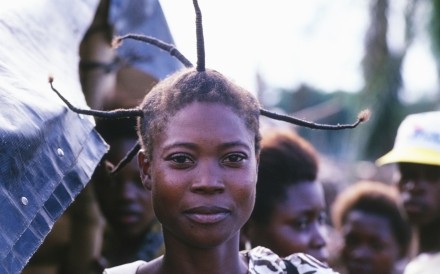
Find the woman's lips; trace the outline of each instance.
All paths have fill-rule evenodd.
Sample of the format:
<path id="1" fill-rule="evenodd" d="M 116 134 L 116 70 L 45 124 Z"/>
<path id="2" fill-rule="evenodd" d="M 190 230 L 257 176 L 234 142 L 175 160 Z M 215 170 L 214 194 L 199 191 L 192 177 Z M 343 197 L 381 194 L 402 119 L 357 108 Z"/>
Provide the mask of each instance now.
<path id="1" fill-rule="evenodd" d="M 217 223 L 223 220 L 228 217 L 231 213 L 228 209 L 216 206 L 199 206 L 184 211 L 184 213 L 191 221 L 202 224 L 212 224 Z"/>

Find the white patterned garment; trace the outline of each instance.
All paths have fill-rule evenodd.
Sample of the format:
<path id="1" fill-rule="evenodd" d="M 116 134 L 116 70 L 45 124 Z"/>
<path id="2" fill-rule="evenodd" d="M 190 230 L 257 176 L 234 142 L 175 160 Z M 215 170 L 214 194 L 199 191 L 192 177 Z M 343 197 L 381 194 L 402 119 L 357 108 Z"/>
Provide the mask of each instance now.
<path id="1" fill-rule="evenodd" d="M 301 253 L 296 253 L 283 258 L 281 258 L 270 250 L 264 247 L 257 247 L 247 251 L 242 251 L 243 254 L 249 258 L 249 273 L 252 274 L 324 274 L 338 274 L 330 268 L 313 257 L 309 255 Z"/>

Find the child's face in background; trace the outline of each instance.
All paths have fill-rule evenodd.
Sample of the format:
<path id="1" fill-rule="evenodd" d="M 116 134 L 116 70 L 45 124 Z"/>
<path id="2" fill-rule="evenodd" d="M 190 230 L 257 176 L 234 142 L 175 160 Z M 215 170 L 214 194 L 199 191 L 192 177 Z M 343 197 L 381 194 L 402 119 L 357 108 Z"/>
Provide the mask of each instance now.
<path id="1" fill-rule="evenodd" d="M 148 228 L 155 217 L 152 206 L 151 197 L 151 192 L 143 187 L 139 173 L 139 169 L 134 159 L 130 163 L 114 175 L 110 175 L 104 163 L 96 171 L 93 178 L 93 183 L 98 201 L 102 212 L 107 222 L 116 233 L 127 238 L 135 238 L 141 236 Z M 125 156 L 126 152 L 129 151 L 136 141 L 135 139 L 122 139 L 109 142 L 111 149 L 104 159 L 112 163 L 116 163 Z"/>
<path id="2" fill-rule="evenodd" d="M 394 269 L 395 264 L 399 258 L 400 252 L 399 246 L 394 236 L 390 223 L 386 217 L 372 214 L 357 210 L 353 210 L 348 213 L 342 228 L 342 235 L 344 239 L 344 244 L 342 252 L 342 258 L 349 274 L 368 274 L 372 273 L 379 274 L 392 274 Z"/>

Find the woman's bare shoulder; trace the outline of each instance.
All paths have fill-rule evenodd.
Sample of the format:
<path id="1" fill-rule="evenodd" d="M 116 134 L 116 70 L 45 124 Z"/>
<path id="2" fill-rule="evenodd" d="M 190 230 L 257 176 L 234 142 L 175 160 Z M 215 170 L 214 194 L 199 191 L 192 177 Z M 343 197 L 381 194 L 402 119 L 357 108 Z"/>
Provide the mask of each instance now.
<path id="1" fill-rule="evenodd" d="M 162 256 L 160 257 L 155 259 L 151 261 L 147 262 L 141 260 L 106 269 L 104 270 L 103 274 L 157 274 L 159 273 L 159 269 L 160 263 L 162 260 Z"/>

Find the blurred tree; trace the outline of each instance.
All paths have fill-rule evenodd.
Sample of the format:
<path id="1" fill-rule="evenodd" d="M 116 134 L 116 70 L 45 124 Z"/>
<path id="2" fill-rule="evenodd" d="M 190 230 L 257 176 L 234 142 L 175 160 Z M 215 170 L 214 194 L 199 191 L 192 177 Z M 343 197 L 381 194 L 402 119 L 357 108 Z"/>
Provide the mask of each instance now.
<path id="1" fill-rule="evenodd" d="M 437 66 L 438 75 L 440 76 L 440 0 L 433 0 L 432 3 L 432 11 L 431 15 L 430 28 L 429 27 L 431 37 L 433 54 L 435 55 Z"/>
<path id="2" fill-rule="evenodd" d="M 403 15 L 404 38 L 403 44 L 400 48 L 391 50 L 388 43 L 389 35 L 389 21 L 390 0 L 370 0 L 369 13 L 369 24 L 365 36 L 364 55 L 361 66 L 365 85 L 359 92 L 354 94 L 341 91 L 323 91 L 317 90 L 310 86 L 303 85 L 295 90 L 280 89 L 280 101 L 274 106 L 299 117 L 322 123 L 350 123 L 359 111 L 368 107 L 372 112 L 372 116 L 369 122 L 362 125 L 355 130 L 335 132 L 310 133 L 310 129 L 299 129 L 300 134 L 307 138 L 323 153 L 352 161 L 365 160 L 374 161 L 386 151 L 392 147 L 398 125 L 407 114 L 417 112 L 428 111 L 437 108 L 440 102 L 428 101 L 421 101 L 411 104 L 402 102 L 403 79 L 401 74 L 402 66 L 409 49 L 412 45 L 417 33 L 421 29 L 415 27 L 424 14 L 417 12 L 422 8 L 431 7 L 429 1 L 411 0 L 406 1 Z M 434 0 L 431 26 L 434 50 L 440 69 L 440 0 Z M 331 113 L 327 112 L 332 109 Z"/>
<path id="3" fill-rule="evenodd" d="M 435 108 L 436 102 L 418 102 L 410 105 L 402 103 L 399 92 L 402 92 L 402 78 L 401 71 L 403 61 L 415 37 L 415 23 L 418 19 L 416 11 L 421 1 L 415 0 L 407 0 L 404 15 L 405 31 L 404 44 L 400 51 L 390 51 L 387 41 L 389 0 L 372 0 L 370 8 L 370 25 L 366 34 L 365 47 L 365 55 L 362 63 L 365 85 L 359 96 L 359 106 L 371 108 L 373 114 L 370 121 L 356 131 L 354 142 L 358 143 L 358 148 L 354 156 L 361 159 L 374 160 L 388 150 L 392 148 L 398 125 L 407 114 L 411 113 L 431 110 Z M 432 35 L 435 44 L 440 46 L 440 1 L 434 0 L 433 10 L 432 31 L 437 35 Z"/>
<path id="4" fill-rule="evenodd" d="M 389 0 L 372 0 L 370 8 L 370 24 L 365 37 L 365 54 L 362 63 L 362 67 L 364 79 L 364 87 L 359 96 L 359 100 L 358 104 L 359 108 L 369 107 L 373 114 L 369 122 L 365 124 L 356 131 L 353 142 L 357 144 L 357 149 L 354 149 L 352 157 L 363 158 L 375 158 L 392 145 L 394 140 L 394 132 L 402 115 L 402 105 L 398 98 L 398 92 L 402 85 L 402 79 L 400 71 L 402 61 L 406 53 L 407 47 L 411 42 L 412 36 L 408 34 L 405 38 L 405 45 L 400 52 L 390 52 L 387 40 Z M 411 22 L 407 21 L 406 27 Z"/>

